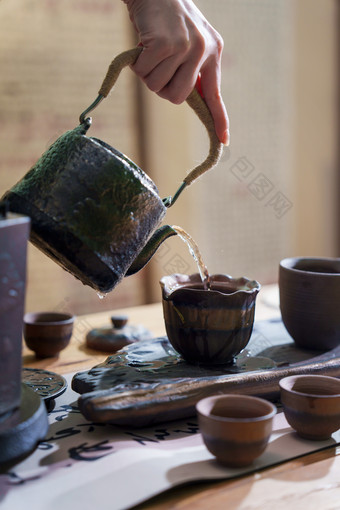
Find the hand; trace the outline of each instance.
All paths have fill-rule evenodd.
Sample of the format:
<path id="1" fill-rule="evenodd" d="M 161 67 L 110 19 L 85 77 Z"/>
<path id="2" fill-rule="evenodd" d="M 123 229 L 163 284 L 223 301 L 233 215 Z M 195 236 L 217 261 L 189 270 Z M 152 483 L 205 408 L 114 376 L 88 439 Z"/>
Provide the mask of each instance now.
<path id="1" fill-rule="evenodd" d="M 156 92 L 159 96 L 177 104 L 183 103 L 199 80 L 200 84 L 200 90 L 209 108 L 214 119 L 217 136 L 222 143 L 229 144 L 229 122 L 225 106 L 220 93 L 221 67 L 221 56 L 223 48 L 223 41 L 221 37 L 205 18 L 191 0 L 123 0 L 127 5 L 131 20 L 140 38 L 140 43 L 144 48 L 133 68 L 136 74 L 143 80 L 150 90 Z"/>

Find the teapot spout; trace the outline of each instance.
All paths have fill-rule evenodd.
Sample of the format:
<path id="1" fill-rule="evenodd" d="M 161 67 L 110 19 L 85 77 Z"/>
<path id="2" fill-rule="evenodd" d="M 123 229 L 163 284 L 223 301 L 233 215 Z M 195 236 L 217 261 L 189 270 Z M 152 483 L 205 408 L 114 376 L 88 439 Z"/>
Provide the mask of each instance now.
<path id="1" fill-rule="evenodd" d="M 164 225 L 158 229 L 151 237 L 145 246 L 131 265 L 125 274 L 125 276 L 131 275 L 137 272 L 145 266 L 149 261 L 163 241 L 172 236 L 177 234 L 175 230 L 169 225 Z"/>

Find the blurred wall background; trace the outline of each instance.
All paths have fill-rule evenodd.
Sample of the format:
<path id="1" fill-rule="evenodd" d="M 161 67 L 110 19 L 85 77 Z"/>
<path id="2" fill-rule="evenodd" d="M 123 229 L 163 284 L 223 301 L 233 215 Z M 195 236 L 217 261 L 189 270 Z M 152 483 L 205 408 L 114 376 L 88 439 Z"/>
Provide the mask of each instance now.
<path id="1" fill-rule="evenodd" d="M 211 273 L 221 272 L 258 279 L 262 284 L 276 282 L 278 262 L 281 258 L 294 255 L 337 256 L 338 158 L 338 93 L 337 0 L 197 0 L 197 5 L 224 38 L 222 92 L 229 112 L 231 125 L 231 146 L 225 150 L 219 166 L 204 176 L 185 191 L 166 217 L 167 223 L 180 225 L 193 236 Z M 1 194 L 23 176 L 40 155 L 61 133 L 77 125 L 79 114 L 93 101 L 110 62 L 115 55 L 136 44 L 125 6 L 117 0 L 3 0 L 0 4 L 0 188 Z M 174 193 L 186 173 L 205 157 L 208 147 L 206 131 L 187 105 L 175 106 L 150 93 L 128 69 L 122 73 L 114 90 L 92 115 L 91 135 L 100 138 L 128 155 L 156 181 L 162 197 Z M 159 277 L 174 272 L 196 272 L 196 267 L 185 245 L 175 237 L 164 243 L 150 264 L 139 273 L 126 279 L 103 300 L 31 246 L 29 250 L 26 307 L 27 311 L 68 309 L 78 314 L 160 300 Z"/>

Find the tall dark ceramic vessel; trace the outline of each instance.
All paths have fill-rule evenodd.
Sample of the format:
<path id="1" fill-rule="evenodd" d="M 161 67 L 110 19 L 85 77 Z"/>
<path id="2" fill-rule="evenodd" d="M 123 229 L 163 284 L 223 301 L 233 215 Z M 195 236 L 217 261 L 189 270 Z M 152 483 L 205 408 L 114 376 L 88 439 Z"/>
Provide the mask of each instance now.
<path id="1" fill-rule="evenodd" d="M 11 213 L 7 213 L 3 206 L 0 210 L 0 432 L 9 427 L 11 422 L 15 415 L 15 411 L 19 408 L 21 395 L 21 367 L 22 345 L 22 322 L 24 309 L 26 270 L 26 254 L 30 225 L 30 219 L 26 216 Z"/>

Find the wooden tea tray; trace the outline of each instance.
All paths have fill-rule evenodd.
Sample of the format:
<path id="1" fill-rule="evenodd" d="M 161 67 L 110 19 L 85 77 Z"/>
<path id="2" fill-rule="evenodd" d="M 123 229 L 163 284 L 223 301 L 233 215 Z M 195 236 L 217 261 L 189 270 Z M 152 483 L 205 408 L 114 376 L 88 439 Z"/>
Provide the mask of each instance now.
<path id="1" fill-rule="evenodd" d="M 105 362 L 94 367 L 89 371 L 77 373 L 72 379 L 72 388 L 81 395 L 78 402 L 80 410 L 88 420 L 103 423 L 140 427 L 195 415 L 195 405 L 201 398 L 220 393 L 233 393 L 253 395 L 269 398 L 274 401 L 279 397 L 279 380 L 289 375 L 300 374 L 319 374 L 340 377 L 340 346 L 328 352 L 298 350 L 279 318 L 256 322 L 248 347 L 236 359 L 233 365 L 217 367 L 196 366 L 187 363 L 174 351 L 166 336 L 138 342 L 123 349 L 116 354 L 108 357 Z"/>

